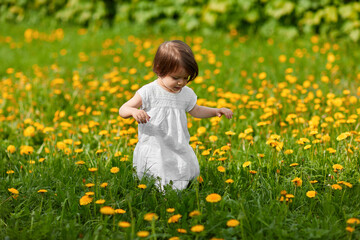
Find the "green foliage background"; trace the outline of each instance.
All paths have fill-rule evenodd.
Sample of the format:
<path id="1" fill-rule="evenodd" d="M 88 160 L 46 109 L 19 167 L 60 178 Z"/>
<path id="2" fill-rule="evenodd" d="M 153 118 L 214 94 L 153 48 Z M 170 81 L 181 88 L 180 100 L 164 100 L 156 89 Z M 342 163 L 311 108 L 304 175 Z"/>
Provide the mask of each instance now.
<path id="1" fill-rule="evenodd" d="M 73 23 L 85 26 L 100 27 L 105 25 L 113 26 L 120 22 L 134 23 L 155 26 L 160 31 L 176 27 L 188 31 L 194 32 L 199 30 L 210 31 L 214 29 L 219 29 L 227 31 L 233 29 L 246 33 L 258 33 L 266 37 L 276 34 L 292 39 L 300 34 L 309 33 L 315 33 L 331 37 L 346 37 L 357 42 L 360 38 L 360 3 L 355 1 L 339 0 L 241 0 L 179 0 L 175 1 L 167 0 L 124 0 L 120 1 L 112 0 L 14 0 L 3 0 L 0 4 L 0 22 L 17 22 L 28 21 L 33 23 L 41 21 L 45 17 L 50 17 L 59 22 Z"/>

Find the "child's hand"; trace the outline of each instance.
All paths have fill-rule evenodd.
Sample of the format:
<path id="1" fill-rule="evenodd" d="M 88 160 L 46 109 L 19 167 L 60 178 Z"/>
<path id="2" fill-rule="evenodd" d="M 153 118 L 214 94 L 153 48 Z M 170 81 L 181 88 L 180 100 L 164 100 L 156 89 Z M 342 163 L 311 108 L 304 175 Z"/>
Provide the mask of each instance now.
<path id="1" fill-rule="evenodd" d="M 135 109 L 137 110 L 132 113 L 133 118 L 139 123 L 142 124 L 142 123 L 146 123 L 150 120 L 150 116 L 143 110 L 141 110 Z"/>
<path id="2" fill-rule="evenodd" d="M 227 116 L 226 117 L 226 118 L 231 119 L 233 115 L 233 113 L 230 109 L 226 108 L 219 108 L 221 109 L 217 109 L 216 112 L 216 116 L 221 117 L 223 115 Z"/>

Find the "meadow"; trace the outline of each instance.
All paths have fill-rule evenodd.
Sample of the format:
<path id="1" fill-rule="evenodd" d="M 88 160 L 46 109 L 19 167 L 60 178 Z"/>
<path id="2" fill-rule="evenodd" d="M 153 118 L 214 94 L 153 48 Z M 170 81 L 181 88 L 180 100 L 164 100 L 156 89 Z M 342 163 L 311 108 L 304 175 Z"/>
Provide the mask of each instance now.
<path id="1" fill-rule="evenodd" d="M 225 33 L 199 34 L 175 33 L 161 34 L 145 28 L 124 25 L 113 29 L 87 29 L 47 24 L 32 26 L 23 23 L 18 25 L 2 24 L 0 31 L 0 107 L 0 238 L 5 239 L 344 239 L 360 239 L 360 198 L 359 143 L 360 49 L 358 45 L 344 40 L 323 39 L 315 35 L 302 37 L 289 41 L 275 37 L 266 39 L 242 34 L 234 30 Z M 158 191 L 152 178 L 140 180 L 134 176 L 132 165 L 132 153 L 137 141 L 137 123 L 132 119 L 123 119 L 118 116 L 118 108 L 143 85 L 156 79 L 151 67 L 153 56 L 159 44 L 168 39 L 179 39 L 187 42 L 192 48 L 200 68 L 200 75 L 188 85 L 198 94 L 198 105 L 214 107 L 227 107 L 235 111 L 232 120 L 224 118 L 198 119 L 187 117 L 192 146 L 200 163 L 201 175 L 187 190 L 177 192 L 166 186 L 165 192 Z"/>

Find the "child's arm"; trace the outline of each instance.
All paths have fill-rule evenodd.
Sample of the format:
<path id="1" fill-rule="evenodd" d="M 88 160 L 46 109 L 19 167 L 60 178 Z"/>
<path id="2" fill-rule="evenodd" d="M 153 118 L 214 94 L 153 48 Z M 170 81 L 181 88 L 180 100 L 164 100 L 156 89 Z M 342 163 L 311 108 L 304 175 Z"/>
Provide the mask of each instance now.
<path id="1" fill-rule="evenodd" d="M 144 110 L 137 109 L 142 105 L 142 100 L 140 95 L 137 92 L 132 98 L 121 106 L 119 110 L 119 115 L 124 118 L 127 118 L 132 117 L 139 123 L 145 123 L 149 121 L 150 117 Z"/>
<path id="2" fill-rule="evenodd" d="M 226 108 L 211 108 L 203 106 L 200 106 L 196 104 L 194 108 L 190 111 L 189 112 L 190 115 L 196 118 L 208 118 L 216 116 L 220 117 L 223 115 L 225 115 L 228 119 L 232 118 L 233 113 L 230 109 Z"/>

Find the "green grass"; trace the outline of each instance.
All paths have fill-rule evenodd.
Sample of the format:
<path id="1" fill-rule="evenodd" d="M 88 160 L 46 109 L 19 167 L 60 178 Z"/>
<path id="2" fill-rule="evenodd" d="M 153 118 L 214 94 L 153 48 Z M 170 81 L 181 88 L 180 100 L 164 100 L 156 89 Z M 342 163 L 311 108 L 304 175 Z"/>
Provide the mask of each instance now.
<path id="1" fill-rule="evenodd" d="M 216 32 L 211 35 L 189 36 L 185 33 L 155 34 L 138 26 L 118 26 L 114 29 L 90 30 L 81 36 L 75 27 L 63 26 L 64 37 L 54 41 L 34 39 L 28 43 L 24 38 L 24 32 L 29 28 L 42 33 L 45 38 L 51 37 L 56 27 L 45 23 L 39 26 L 15 25 L 4 24 L 0 30 L 0 86 L 2 94 L 0 101 L 0 237 L 14 239 L 135 239 L 139 231 L 149 231 L 148 239 L 166 239 L 177 236 L 181 239 L 208 239 L 212 238 L 239 239 L 360 239 L 359 226 L 346 224 L 348 219 L 360 217 L 359 127 L 358 122 L 360 88 L 359 47 L 342 40 L 332 41 L 305 36 L 288 43 L 275 37 L 271 40 L 250 36 L 231 35 Z M 203 183 L 194 182 L 187 190 L 177 192 L 168 187 L 164 194 L 158 191 L 152 179 L 137 179 L 132 168 L 132 154 L 137 134 L 137 125 L 132 121 L 121 119 L 116 110 L 141 86 L 155 79 L 145 62 L 153 60 L 154 52 L 162 41 L 172 38 L 186 39 L 199 59 L 200 75 L 204 81 L 195 81 L 190 84 L 199 97 L 199 104 L 215 107 L 227 106 L 234 111 L 233 119 L 194 119 L 189 116 L 189 133 L 200 141 L 194 149 L 198 157 Z M 108 216 L 100 213 L 101 206 L 124 209 L 127 213 Z M 79 205 L 79 199 L 89 191 L 95 192 L 94 200 L 88 205 Z M 216 203 L 208 203 L 205 198 L 212 193 L 218 193 L 222 199 Z M 277 150 L 267 143 L 274 133 L 280 136 L 273 144 L 285 144 Z M 144 215 L 151 212 L 160 216 L 153 224 L 144 220 Z M 283 189 L 295 196 L 289 201 L 280 201 Z M 23 144 L 35 148 L 31 154 L 21 154 L 20 149 Z M 183 215 L 177 223 L 168 223 L 169 217 L 175 214 Z M 206 228 L 200 233 L 191 232 L 191 226 L 202 225 Z M 351 183 L 352 188 L 340 183 L 341 191 L 331 187 L 340 181 Z M 131 222 L 131 227 L 125 230 L 117 225 L 121 221 Z M 235 218 L 240 224 L 235 227 L 228 227 L 226 222 Z M 302 178 L 302 185 L 296 187 L 292 181 L 296 177 Z M 23 133 L 30 126 L 34 127 L 33 137 Z M 350 133 L 346 139 L 337 141 L 337 137 L 344 132 Z M 200 210 L 201 216 L 189 217 L 192 210 Z M 339 164 L 345 168 L 335 173 L 333 164 Z M 315 198 L 307 198 L 306 192 L 317 191 Z M 19 190 L 18 197 L 9 192 L 10 187 Z M 7 149 L 9 145 L 14 145 L 17 151 L 10 153 Z M 102 205 L 94 204 L 99 198 L 107 201 Z M 82 62 L 79 53 L 85 53 L 88 59 Z M 114 174 L 109 171 L 113 167 L 118 167 L 120 171 Z M 307 138 L 311 143 L 299 143 L 300 138 Z M 212 143 L 209 138 L 213 134 L 219 139 Z M 356 228 L 352 233 L 346 230 L 347 225 Z M 87 169 L 92 167 L 99 168 L 94 174 Z M 287 58 L 285 62 L 278 61 L 281 54 Z M 138 188 L 139 184 L 147 184 L 146 190 Z M 56 84 L 53 80 L 60 78 L 65 82 Z M 73 142 L 65 143 L 65 150 L 60 146 L 70 138 Z M 217 171 L 219 166 L 225 167 L 225 173 Z M 94 183 L 95 187 L 87 188 L 85 183 Z M 175 208 L 175 213 L 166 212 L 167 208 Z M 178 233 L 179 228 L 185 229 L 188 233 Z M 105 182 L 109 184 L 105 189 L 99 185 Z M 250 166 L 242 167 L 247 160 L 251 162 Z M 130 68 L 137 69 L 135 74 L 129 73 Z M 235 132 L 233 136 L 225 135 L 227 131 Z M 224 146 L 231 146 L 229 150 L 219 150 Z M 233 179 L 233 184 L 226 183 L 226 179 Z M 328 82 L 324 82 L 322 76 L 328 76 Z M 201 134 L 200 126 L 208 130 Z M 292 155 L 284 152 L 289 149 L 293 150 Z M 84 161 L 85 165 L 77 165 L 77 161 Z M 329 148 L 335 149 L 336 153 L 329 153 Z M 295 114 L 295 118 L 290 119 L 288 114 Z M 47 193 L 37 193 L 44 188 Z M 245 133 L 250 127 L 254 131 Z M 84 150 L 76 154 L 75 149 Z M 213 64 L 208 61 L 215 57 Z M 44 131 L 48 127 L 54 131 Z M 86 125 L 88 132 L 83 131 Z"/>

